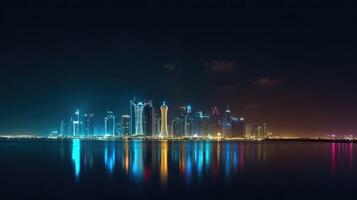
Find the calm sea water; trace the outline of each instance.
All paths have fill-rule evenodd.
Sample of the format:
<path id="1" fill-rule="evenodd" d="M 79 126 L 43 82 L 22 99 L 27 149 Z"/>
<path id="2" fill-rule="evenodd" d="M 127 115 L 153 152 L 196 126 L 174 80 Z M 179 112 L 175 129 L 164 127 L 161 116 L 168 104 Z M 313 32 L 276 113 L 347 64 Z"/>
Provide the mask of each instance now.
<path id="1" fill-rule="evenodd" d="M 277 142 L 174 142 L 148 142 L 138 141 L 116 142 L 69 140 L 65 141 L 45 140 L 1 140 L 0 145 L 0 191 L 1 199 L 169 199 L 321 199 L 330 199 L 353 198 L 353 194 L 357 186 L 357 145 L 350 143 Z"/>

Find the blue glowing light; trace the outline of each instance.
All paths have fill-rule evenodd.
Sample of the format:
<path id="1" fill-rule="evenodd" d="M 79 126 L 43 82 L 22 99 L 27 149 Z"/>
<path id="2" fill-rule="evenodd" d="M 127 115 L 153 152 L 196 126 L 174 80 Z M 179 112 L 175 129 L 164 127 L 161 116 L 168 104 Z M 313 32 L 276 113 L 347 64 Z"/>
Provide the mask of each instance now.
<path id="1" fill-rule="evenodd" d="M 132 173 L 134 177 L 136 177 L 137 180 L 139 180 L 143 179 L 143 169 L 144 171 L 143 164 L 143 159 L 142 146 L 142 142 L 140 141 L 135 141 L 134 143 L 133 141 L 133 146 L 132 163 Z"/>
<path id="2" fill-rule="evenodd" d="M 106 144 L 105 148 L 104 159 L 105 165 L 107 169 L 110 172 L 108 173 L 113 173 L 114 168 L 115 164 L 115 153 L 114 148 L 111 149 L 111 153 L 108 149 L 108 147 Z"/>
<path id="3" fill-rule="evenodd" d="M 239 150 L 238 145 L 234 146 L 236 147 L 234 151 L 233 160 L 233 165 L 235 169 L 238 169 L 239 161 Z"/>
<path id="4" fill-rule="evenodd" d="M 198 151 L 198 158 L 197 163 L 198 173 L 200 177 L 202 175 L 203 163 L 203 159 L 204 155 L 202 146 L 201 145 L 197 147 L 199 148 Z"/>
<path id="5" fill-rule="evenodd" d="M 210 160 L 210 142 L 206 142 L 205 145 L 205 161 L 207 169 L 209 168 Z"/>
<path id="6" fill-rule="evenodd" d="M 80 139 L 73 139 L 72 148 L 72 159 L 74 163 L 75 175 L 76 178 L 78 178 L 80 174 L 80 167 L 81 169 L 80 163 L 81 165 L 80 160 Z"/>
<path id="7" fill-rule="evenodd" d="M 230 153 L 230 144 L 227 144 L 226 148 L 225 157 L 225 173 L 228 178 L 230 174 L 230 168 L 231 170 L 230 164 L 231 160 L 230 155 L 231 151 Z"/>

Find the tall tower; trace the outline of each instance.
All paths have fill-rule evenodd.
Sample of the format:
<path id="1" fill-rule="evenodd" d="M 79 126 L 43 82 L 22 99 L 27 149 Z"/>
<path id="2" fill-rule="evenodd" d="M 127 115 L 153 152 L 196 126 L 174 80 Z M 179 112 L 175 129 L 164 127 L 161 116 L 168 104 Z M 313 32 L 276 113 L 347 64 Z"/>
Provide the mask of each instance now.
<path id="1" fill-rule="evenodd" d="M 215 106 L 211 108 L 212 112 L 211 110 L 210 121 L 210 126 L 211 128 L 210 132 L 212 135 L 216 135 L 222 131 L 220 125 L 220 118 L 218 108 Z"/>
<path id="2" fill-rule="evenodd" d="M 232 131 L 232 127 L 231 129 L 232 125 L 231 112 L 229 109 L 229 107 L 226 108 L 228 109 L 226 109 L 223 121 L 223 126 L 222 128 L 223 132 L 223 136 L 226 137 L 231 137 Z"/>
<path id="3" fill-rule="evenodd" d="M 153 135 L 154 131 L 154 110 L 152 101 L 147 101 L 149 102 L 144 103 L 143 118 L 143 132 L 145 136 L 149 136 Z"/>
<path id="4" fill-rule="evenodd" d="M 130 119 L 130 115 L 122 115 L 121 123 L 122 129 L 122 135 L 124 136 L 128 136 L 129 134 L 129 127 Z"/>
<path id="5" fill-rule="evenodd" d="M 135 101 L 135 96 L 133 101 L 132 99 L 130 102 L 130 113 L 129 130 L 129 134 L 134 135 L 136 132 L 136 121 L 135 108 L 137 104 L 136 99 Z"/>
<path id="6" fill-rule="evenodd" d="M 165 103 L 165 101 L 164 101 L 160 108 L 161 112 L 161 129 L 160 136 L 164 137 L 168 137 L 168 132 L 167 119 L 168 107 Z"/>
<path id="7" fill-rule="evenodd" d="M 135 130 L 136 130 L 135 134 L 138 135 L 143 135 L 143 112 L 144 104 L 141 102 L 140 102 L 134 107 L 135 109 Z"/>
<path id="8" fill-rule="evenodd" d="M 80 117 L 80 113 L 78 108 L 75 112 L 75 116 L 73 122 L 72 120 L 73 125 L 72 132 L 73 130 L 73 135 L 74 137 L 79 136 L 79 132 L 80 128 L 79 129 Z"/>
<path id="9" fill-rule="evenodd" d="M 62 120 L 60 124 L 60 134 L 62 137 L 66 135 L 65 132 L 66 134 L 66 125 L 64 120 Z"/>
<path id="10" fill-rule="evenodd" d="M 89 116 L 87 124 L 88 128 L 88 132 L 89 136 L 93 136 L 94 134 L 94 128 L 95 130 L 94 121 L 94 117 L 95 117 L 94 113 L 90 113 Z"/>
<path id="11" fill-rule="evenodd" d="M 115 136 L 115 117 L 113 112 L 111 111 L 107 111 L 107 116 L 105 118 L 105 131 L 104 131 L 106 135 L 110 135 Z"/>
<path id="12" fill-rule="evenodd" d="M 171 126 L 171 130 L 172 136 L 176 137 L 180 136 L 184 136 L 184 128 L 182 119 L 179 117 L 178 117 L 173 120 L 172 121 Z"/>

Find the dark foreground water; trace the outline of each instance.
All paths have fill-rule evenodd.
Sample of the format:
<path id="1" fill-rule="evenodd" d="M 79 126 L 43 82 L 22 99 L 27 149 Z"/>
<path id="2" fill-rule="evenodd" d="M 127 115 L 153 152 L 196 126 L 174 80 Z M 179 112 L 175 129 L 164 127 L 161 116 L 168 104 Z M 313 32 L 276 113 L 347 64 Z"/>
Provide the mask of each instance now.
<path id="1" fill-rule="evenodd" d="M 75 140 L 60 141 L 50 140 L 1 140 L 0 145 L 0 199 L 321 199 L 332 199 L 353 198 L 357 185 L 357 145 L 350 143 L 277 142 L 262 142 L 258 143 L 240 142 L 144 142 L 140 141 L 118 142 L 87 141 Z"/>

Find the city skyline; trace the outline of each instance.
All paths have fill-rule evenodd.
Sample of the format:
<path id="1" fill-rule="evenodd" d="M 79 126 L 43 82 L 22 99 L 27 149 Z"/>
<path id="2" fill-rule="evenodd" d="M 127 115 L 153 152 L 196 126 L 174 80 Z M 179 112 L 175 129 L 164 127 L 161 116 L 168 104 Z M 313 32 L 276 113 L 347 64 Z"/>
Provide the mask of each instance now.
<path id="1" fill-rule="evenodd" d="M 182 138 L 193 137 L 208 138 L 212 137 L 219 138 L 251 138 L 262 139 L 267 138 L 272 135 L 272 131 L 265 122 L 248 121 L 241 115 L 237 113 L 231 113 L 229 106 L 220 112 L 217 106 L 212 106 L 209 111 L 195 109 L 191 105 L 181 106 L 177 108 L 173 108 L 168 106 L 164 100 L 156 110 L 152 100 L 141 101 L 134 98 L 129 101 L 130 114 L 123 112 L 113 112 L 113 110 L 107 110 L 104 119 L 104 125 L 101 118 L 96 117 L 96 113 L 90 113 L 77 109 L 71 114 L 59 121 L 59 128 L 53 127 L 48 136 L 55 137 L 80 137 L 84 138 L 99 137 L 117 137 L 138 136 L 158 138 Z"/>
<path id="2" fill-rule="evenodd" d="M 206 1 L 194 4 L 174 0 L 164 5 L 147 3 L 142 7 L 132 10 L 137 4 L 112 2 L 99 8 L 93 1 L 34 4 L 28 2 L 23 7 L 11 2 L 4 3 L 2 26 L 3 33 L 0 37 L 0 93 L 0 132 L 12 134 L 25 132 L 44 133 L 51 129 L 58 118 L 78 107 L 82 110 L 90 107 L 94 113 L 105 116 L 104 110 L 127 110 L 127 100 L 135 96 L 159 102 L 164 100 L 175 108 L 189 104 L 207 109 L 216 104 L 224 108 L 229 104 L 233 112 L 238 112 L 255 121 L 265 121 L 271 125 L 276 135 L 303 136 L 321 136 L 330 132 L 341 134 L 357 132 L 356 80 L 354 75 L 356 71 L 356 31 L 353 25 L 355 12 L 338 10 L 339 4 L 316 12 L 314 3 L 296 2 L 274 4 L 257 8 L 244 1 L 237 5 L 232 2 Z M 330 5 L 324 2 L 322 7 Z"/>
<path id="3" fill-rule="evenodd" d="M 122 110 L 114 109 L 107 109 L 110 107 L 106 105 L 107 111 L 89 108 L 83 109 L 84 118 L 87 120 L 92 120 L 96 118 L 104 119 L 104 125 L 99 123 L 104 126 L 99 126 L 97 121 L 96 133 L 100 132 L 101 133 L 96 135 L 106 135 L 106 126 L 107 118 L 114 118 L 111 124 L 111 135 L 117 135 L 119 131 L 123 131 L 119 127 L 122 123 L 123 117 L 129 117 L 129 124 L 127 132 L 131 135 L 132 133 L 130 120 L 135 119 L 129 116 L 133 116 L 128 108 Z M 308 135 L 306 136 L 297 134 L 297 135 L 286 133 L 278 133 L 274 131 L 274 136 L 285 137 L 332 137 L 332 135 L 338 137 L 351 137 L 355 136 L 355 131 L 336 131 L 332 130 L 330 131 L 325 131 L 315 135 Z M 59 120 L 60 127 L 56 122 L 49 123 L 54 125 L 45 130 L 34 132 L 25 130 L 17 131 L 6 131 L 0 132 L 5 135 L 18 134 L 45 136 L 49 134 L 53 136 L 52 132 L 60 133 L 62 129 L 61 125 L 65 120 Z M 135 97 L 130 100 L 130 105 L 133 105 L 133 102 L 140 103 L 139 108 L 142 115 L 141 118 L 147 117 L 143 112 L 150 112 L 154 119 L 160 112 L 160 104 L 156 103 L 158 113 L 155 113 L 155 106 L 152 100 L 137 100 Z M 169 119 L 168 123 L 169 135 L 172 135 L 172 127 L 176 121 L 179 113 L 184 109 L 192 109 L 192 104 L 185 104 L 189 107 L 182 107 L 182 103 L 178 106 L 173 108 L 173 112 L 169 112 Z M 195 114 L 201 113 L 201 115 L 206 114 L 211 114 L 218 111 L 225 112 L 224 108 L 229 109 L 229 103 L 225 107 L 221 105 L 218 109 L 216 104 L 209 106 L 199 106 L 195 107 Z M 156 131 L 158 136 L 160 135 L 161 125 L 161 121 L 151 125 L 145 124 L 145 120 L 142 119 L 142 124 L 138 125 L 142 130 L 135 134 L 140 135 L 147 135 L 148 130 Z M 263 129 L 264 124 L 268 124 L 272 131 L 276 125 L 269 124 L 269 120 L 260 119 L 258 120 L 250 118 L 251 124 L 248 124 L 248 130 L 252 124 Z M 94 127 L 91 127 L 92 131 L 89 131 L 89 127 L 83 127 L 83 132 L 85 129 L 89 132 L 94 133 Z M 116 122 L 115 120 L 114 113 L 121 113 Z M 78 106 L 75 106 L 74 111 L 77 119 Z M 242 112 L 239 116 L 249 116 L 249 114 Z M 239 117 L 233 117 L 233 120 L 239 120 Z M 148 104 L 150 108 L 150 111 L 146 109 Z M 73 126 L 79 122 L 75 120 Z M 240 112 L 234 111 L 237 115 Z M 73 130 L 70 132 L 75 134 Z M 138 111 L 133 110 L 134 113 Z M 142 97 L 137 99 L 143 99 Z M 83 108 L 83 106 L 79 106 L 79 107 Z M 136 109 L 135 105 L 133 109 Z M 184 130 L 187 127 L 183 127 Z M 92 111 L 96 110 L 96 112 Z"/>
<path id="4" fill-rule="evenodd" d="M 117 0 L 100 1 L 84 0 L 58 1 L 4 0 L 0 5 L 0 199 L 87 199 L 141 199 L 204 200 L 256 199 L 289 200 L 314 199 L 353 199 L 353 192 L 357 183 L 357 49 L 356 6 L 347 1 L 251 0 Z"/>

